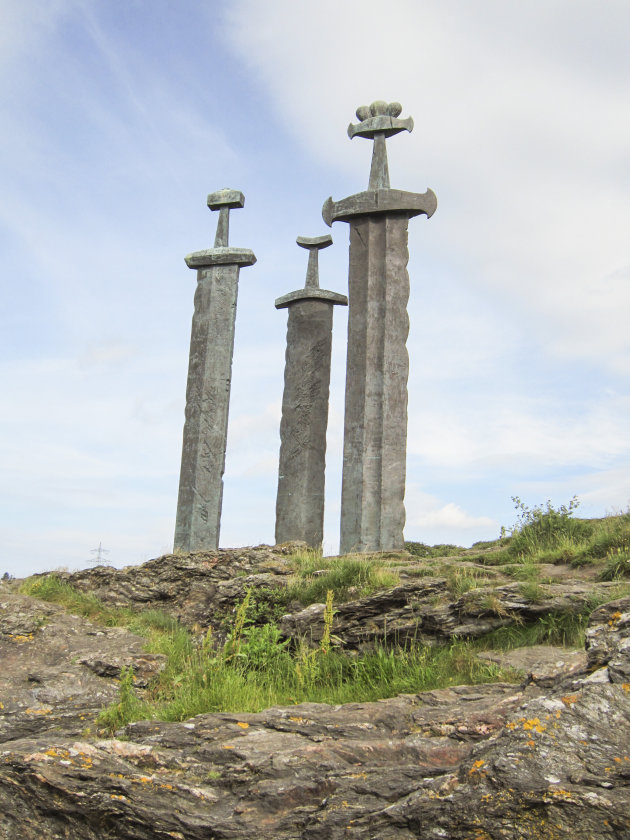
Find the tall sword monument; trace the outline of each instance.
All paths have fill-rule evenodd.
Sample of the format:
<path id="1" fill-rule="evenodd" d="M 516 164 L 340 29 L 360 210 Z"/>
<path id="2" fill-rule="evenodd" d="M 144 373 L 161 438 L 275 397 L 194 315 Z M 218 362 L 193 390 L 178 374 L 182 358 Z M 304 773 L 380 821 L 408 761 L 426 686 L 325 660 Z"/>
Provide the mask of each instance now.
<path id="1" fill-rule="evenodd" d="M 239 271 L 241 266 L 249 266 L 257 262 L 252 250 L 229 247 L 229 214 L 231 209 L 244 207 L 244 195 L 237 190 L 223 189 L 208 196 L 207 203 L 211 210 L 219 210 L 214 248 L 189 254 L 185 259 L 187 266 L 198 271 L 192 325 L 186 399 L 186 407 L 174 549 L 185 551 L 213 550 L 218 548 L 224 472 Z"/>
<path id="2" fill-rule="evenodd" d="M 402 109 L 399 103 L 375 102 L 357 109 L 358 124 L 350 124 L 347 134 L 374 140 L 368 190 L 338 201 L 326 200 L 322 212 L 324 220 L 330 227 L 337 220 L 350 224 L 348 337 L 341 517 L 341 553 L 397 550 L 403 548 L 404 502 L 406 464 L 408 353 L 406 347 L 409 326 L 407 304 L 409 295 L 408 258 L 408 220 L 418 215 L 432 216 L 438 204 L 432 189 L 420 194 L 390 188 L 386 138 L 414 128 L 412 118 L 398 119 Z"/>

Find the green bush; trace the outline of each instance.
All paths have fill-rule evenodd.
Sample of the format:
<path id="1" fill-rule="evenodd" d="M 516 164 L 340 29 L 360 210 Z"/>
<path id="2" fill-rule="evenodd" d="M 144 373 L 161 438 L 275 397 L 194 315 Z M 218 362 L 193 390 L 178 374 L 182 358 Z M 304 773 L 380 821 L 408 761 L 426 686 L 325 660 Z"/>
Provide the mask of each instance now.
<path id="1" fill-rule="evenodd" d="M 548 500 L 545 507 L 540 505 L 529 509 L 518 496 L 512 498 L 519 515 L 517 523 L 513 526 L 508 551 L 512 556 L 530 557 L 547 552 L 560 552 L 552 555 L 555 563 L 561 560 L 563 552 L 569 552 L 569 560 L 575 553 L 580 543 L 585 541 L 592 534 L 593 526 L 584 520 L 574 519 L 573 515 L 579 504 L 577 497 L 573 497 L 569 503 L 555 509 Z"/>

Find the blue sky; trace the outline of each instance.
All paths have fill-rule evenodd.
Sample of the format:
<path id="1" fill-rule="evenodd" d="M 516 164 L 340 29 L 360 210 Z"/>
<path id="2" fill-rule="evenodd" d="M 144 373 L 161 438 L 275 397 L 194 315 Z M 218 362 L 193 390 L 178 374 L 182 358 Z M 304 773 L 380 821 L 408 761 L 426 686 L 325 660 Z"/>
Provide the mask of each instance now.
<path id="1" fill-rule="evenodd" d="M 20 575 L 61 566 L 84 567 L 101 540 L 115 565 L 139 563 L 172 548 L 195 274 L 184 266 L 184 254 L 212 246 L 217 216 L 204 207 L 207 193 L 226 186 L 245 192 L 245 209 L 232 213 L 231 244 L 253 249 L 259 262 L 241 272 L 221 539 L 223 547 L 273 541 L 286 314 L 273 308 L 274 298 L 303 286 L 307 259 L 294 237 L 325 234 L 320 208 L 327 197 L 341 198 L 366 188 L 372 144 L 345 135 L 356 108 L 375 99 L 398 100 L 416 128 L 388 141 L 392 186 L 414 191 L 435 190 L 440 204 L 434 218 L 410 221 L 410 368 L 406 539 L 465 544 L 495 536 L 516 518 L 510 496 L 562 504 L 577 493 L 584 516 L 627 508 L 630 498 L 630 129 L 630 7 L 625 0 L 533 0 L 526 5 L 492 0 L 317 1 L 262 0 L 0 0 L 0 251 L 2 268 L 0 454 L 0 570 Z M 346 313 L 337 307 L 335 321 L 328 444 L 325 550 L 338 547 Z M 321 286 L 343 293 L 347 285 L 347 225 L 333 225 L 334 246 L 320 257 Z"/>

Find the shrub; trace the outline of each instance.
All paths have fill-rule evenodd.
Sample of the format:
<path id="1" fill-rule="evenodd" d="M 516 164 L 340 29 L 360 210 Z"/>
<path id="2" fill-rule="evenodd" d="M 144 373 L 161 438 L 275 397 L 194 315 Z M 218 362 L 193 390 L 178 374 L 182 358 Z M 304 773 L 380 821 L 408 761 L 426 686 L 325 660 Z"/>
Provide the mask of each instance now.
<path id="1" fill-rule="evenodd" d="M 516 495 L 512 499 L 519 514 L 517 522 L 511 530 L 511 538 L 508 550 L 510 554 L 525 557 L 539 555 L 543 552 L 560 551 L 560 555 L 553 555 L 557 558 L 562 558 L 562 551 L 566 552 L 569 547 L 574 548 L 592 534 L 592 525 L 586 521 L 572 518 L 575 511 L 579 506 L 578 497 L 573 497 L 568 504 L 555 508 L 548 499 L 545 507 L 540 505 L 529 509 Z"/>

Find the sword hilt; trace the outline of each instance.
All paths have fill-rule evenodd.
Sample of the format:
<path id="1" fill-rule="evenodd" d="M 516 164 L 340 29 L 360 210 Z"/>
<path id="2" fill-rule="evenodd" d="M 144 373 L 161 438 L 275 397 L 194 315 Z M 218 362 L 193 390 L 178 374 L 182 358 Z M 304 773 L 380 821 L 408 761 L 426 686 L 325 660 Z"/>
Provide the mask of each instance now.
<path id="1" fill-rule="evenodd" d="M 305 284 L 305 288 L 319 288 L 318 257 L 318 251 L 331 245 L 333 240 L 331 234 L 326 234 L 318 237 L 308 237 L 298 236 L 296 241 L 299 246 L 309 250 L 309 257 Z"/>
<path id="2" fill-rule="evenodd" d="M 208 207 L 212 210 L 220 210 L 217 225 L 214 247 L 228 247 L 229 239 L 229 215 L 230 209 L 243 208 L 245 199 L 241 191 L 225 188 L 208 195 L 207 200 Z"/>

